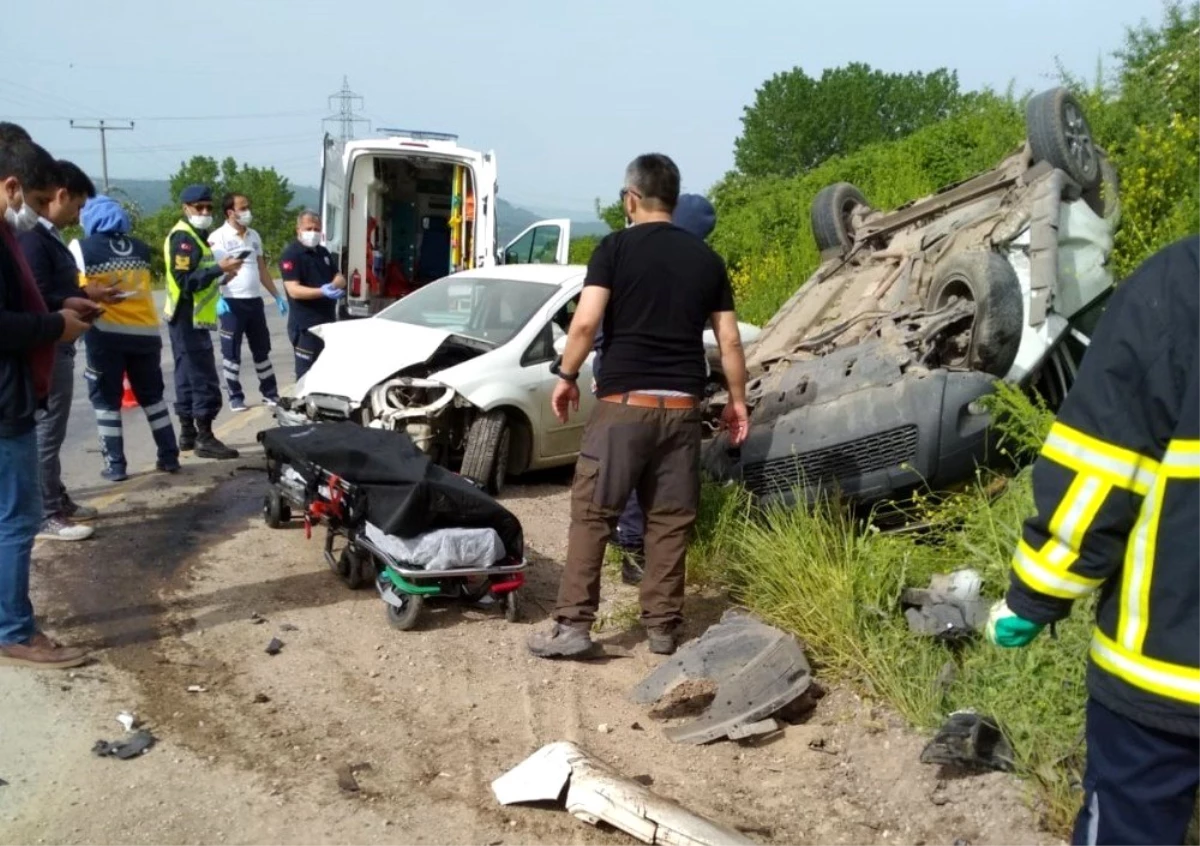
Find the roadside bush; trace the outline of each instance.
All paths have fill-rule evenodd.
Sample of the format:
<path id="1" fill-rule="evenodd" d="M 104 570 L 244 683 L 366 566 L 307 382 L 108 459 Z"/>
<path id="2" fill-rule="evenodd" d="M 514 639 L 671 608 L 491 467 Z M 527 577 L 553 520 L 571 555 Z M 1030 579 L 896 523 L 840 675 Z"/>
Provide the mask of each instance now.
<path id="1" fill-rule="evenodd" d="M 719 222 L 710 242 L 730 266 L 740 318 L 753 323 L 764 324 L 804 282 L 819 265 L 819 253 L 809 225 L 809 208 L 818 191 L 832 183 L 846 180 L 858 186 L 874 207 L 891 208 L 989 168 L 1018 145 L 1024 133 L 1020 105 L 1011 98 L 985 93 L 974 98 L 971 106 L 958 116 L 923 129 L 899 141 L 869 145 L 847 156 L 830 159 L 802 176 L 793 178 L 770 177 L 755 179 L 732 173 L 713 188 L 712 196 Z"/>

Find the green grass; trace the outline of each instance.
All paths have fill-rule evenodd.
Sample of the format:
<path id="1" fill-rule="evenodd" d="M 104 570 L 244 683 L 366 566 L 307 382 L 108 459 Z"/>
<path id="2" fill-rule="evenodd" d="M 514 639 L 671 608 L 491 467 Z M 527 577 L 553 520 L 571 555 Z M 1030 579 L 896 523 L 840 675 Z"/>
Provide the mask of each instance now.
<path id="1" fill-rule="evenodd" d="M 982 574 L 986 598 L 999 598 L 1007 588 L 1010 557 L 1024 519 L 1034 511 L 1028 470 L 1004 484 L 984 473 L 964 492 L 915 501 L 916 516 L 932 527 L 921 533 L 886 533 L 832 501 L 809 508 L 755 510 L 740 488 L 710 486 L 705 489 L 696 539 L 689 557 L 692 582 L 725 587 L 736 601 L 773 624 L 796 634 L 804 643 L 819 678 L 852 684 L 867 694 L 890 704 L 914 726 L 931 731 L 953 711 L 970 708 L 995 717 L 1012 743 L 1021 776 L 1026 778 L 1047 826 L 1058 833 L 1066 832 L 1078 808 L 1085 692 L 1084 680 L 1092 607 L 1081 605 L 1057 630 L 1056 640 L 1046 634 L 1024 650 L 1001 650 L 981 640 L 955 653 L 940 643 L 910 633 L 898 603 L 902 588 L 925 586 L 932 574 L 971 566 Z M 1050 416 L 1016 392 L 1002 392 L 993 408 L 1014 451 L 1043 436 Z M 949 662 L 954 665 L 954 680 L 946 686 L 937 680 Z"/>

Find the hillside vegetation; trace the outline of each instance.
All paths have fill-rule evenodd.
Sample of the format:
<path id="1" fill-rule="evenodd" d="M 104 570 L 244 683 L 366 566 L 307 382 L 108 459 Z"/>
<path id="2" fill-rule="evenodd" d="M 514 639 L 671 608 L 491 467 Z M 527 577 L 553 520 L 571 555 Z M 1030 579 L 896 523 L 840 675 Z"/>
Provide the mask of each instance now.
<path id="1" fill-rule="evenodd" d="M 1006 589 L 1009 563 L 1023 520 L 1033 512 L 1028 469 L 1006 478 L 981 474 L 972 489 L 950 496 L 918 498 L 912 516 L 925 526 L 920 533 L 882 533 L 833 503 L 814 509 L 755 509 L 738 487 L 707 487 L 689 574 L 693 580 L 726 588 L 735 600 L 802 638 L 823 679 L 848 681 L 876 700 L 887 702 L 919 727 L 933 729 L 953 710 L 970 708 L 996 717 L 1013 744 L 1020 774 L 1030 781 L 1032 797 L 1050 830 L 1065 834 L 1079 806 L 1086 654 L 1091 622 L 1091 603 L 1080 603 L 1069 620 L 1024 650 L 1001 650 L 980 642 L 955 651 L 910 634 L 897 602 L 903 586 L 924 586 L 931 574 L 972 566 L 983 575 L 985 596 L 997 599 Z M 712 243 L 730 264 L 741 317 L 761 324 L 808 278 L 819 262 L 809 223 L 809 205 L 820 188 L 839 180 L 857 184 L 876 208 L 894 207 L 993 166 L 1023 140 L 1023 97 L 984 91 L 965 98 L 950 115 L 889 142 L 875 142 L 835 155 L 796 175 L 731 173 L 711 191 L 719 216 Z M 1122 217 L 1111 265 L 1121 280 L 1157 249 L 1200 229 L 1200 3 L 1168 5 L 1160 24 L 1130 30 L 1113 71 L 1089 83 L 1064 79 L 1082 98 L 1096 138 L 1115 161 L 1121 182 Z M 1044 438 L 1053 415 L 1013 388 L 1002 388 L 992 404 L 1009 452 L 1027 462 Z"/>

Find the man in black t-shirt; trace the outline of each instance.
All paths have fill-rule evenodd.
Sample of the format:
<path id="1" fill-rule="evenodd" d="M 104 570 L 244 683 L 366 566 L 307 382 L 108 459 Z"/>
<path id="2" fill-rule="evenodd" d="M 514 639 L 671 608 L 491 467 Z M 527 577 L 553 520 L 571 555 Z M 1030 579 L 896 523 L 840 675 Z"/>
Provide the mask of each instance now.
<path id="1" fill-rule="evenodd" d="M 593 254 L 562 359 L 555 367 L 560 378 L 551 402 L 561 422 L 579 407 L 578 374 L 602 325 L 602 366 L 597 381 L 598 402 L 585 428 L 573 486 L 568 552 L 551 629 L 529 637 L 529 650 L 540 657 L 579 657 L 591 651 L 590 628 L 598 608 L 601 569 L 607 544 L 630 493 L 636 489 L 645 512 L 645 570 L 640 587 L 643 624 L 648 632 L 651 652 L 667 655 L 675 651 L 682 621 L 686 552 L 698 506 L 701 421 L 699 410 L 706 377 L 703 329 L 710 318 L 718 340 L 730 397 L 723 419 L 733 445 L 741 444 L 749 430 L 745 401 L 746 371 L 729 279 L 723 261 L 704 242 L 670 222 L 680 193 L 679 170 L 667 156 L 651 154 L 638 157 L 628 166 L 621 195 L 627 217 L 636 225 L 607 236 Z"/>
<path id="2" fill-rule="evenodd" d="M 288 335 L 294 349 L 295 377 L 298 381 L 309 370 L 324 348 L 324 342 L 310 331 L 314 326 L 336 321 L 336 301 L 345 296 L 346 279 L 337 269 L 331 254 L 321 243 L 321 219 L 315 212 L 304 210 L 297 218 L 297 239 L 284 248 L 279 261 L 281 275 L 290 304 L 288 322 Z"/>

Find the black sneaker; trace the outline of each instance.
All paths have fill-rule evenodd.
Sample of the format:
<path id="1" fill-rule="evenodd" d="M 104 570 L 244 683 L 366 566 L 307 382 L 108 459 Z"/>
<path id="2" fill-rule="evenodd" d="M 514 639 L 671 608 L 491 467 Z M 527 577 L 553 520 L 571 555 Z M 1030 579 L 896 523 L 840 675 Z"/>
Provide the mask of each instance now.
<path id="1" fill-rule="evenodd" d="M 680 630 L 678 626 L 666 628 L 652 628 L 647 631 L 649 649 L 651 653 L 662 655 L 671 655 L 676 651 L 680 637 Z"/>

